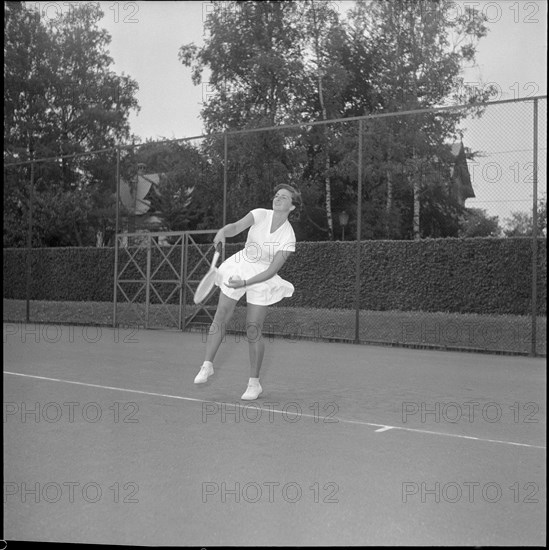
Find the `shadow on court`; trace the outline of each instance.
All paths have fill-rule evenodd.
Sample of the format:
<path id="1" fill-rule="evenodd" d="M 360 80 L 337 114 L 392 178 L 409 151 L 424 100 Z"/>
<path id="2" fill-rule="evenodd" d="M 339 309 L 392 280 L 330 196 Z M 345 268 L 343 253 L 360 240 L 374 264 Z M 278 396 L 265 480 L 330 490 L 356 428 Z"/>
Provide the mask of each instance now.
<path id="1" fill-rule="evenodd" d="M 149 545 L 474 545 L 540 545 L 545 543 L 546 489 L 546 372 L 544 359 L 401 349 L 278 339 L 267 342 L 261 379 L 264 392 L 256 402 L 240 401 L 248 379 L 248 346 L 241 336 L 228 336 L 219 353 L 212 379 L 200 387 L 192 383 L 203 358 L 204 343 L 200 334 L 174 332 L 4 323 L 4 539 L 18 540 Z"/>

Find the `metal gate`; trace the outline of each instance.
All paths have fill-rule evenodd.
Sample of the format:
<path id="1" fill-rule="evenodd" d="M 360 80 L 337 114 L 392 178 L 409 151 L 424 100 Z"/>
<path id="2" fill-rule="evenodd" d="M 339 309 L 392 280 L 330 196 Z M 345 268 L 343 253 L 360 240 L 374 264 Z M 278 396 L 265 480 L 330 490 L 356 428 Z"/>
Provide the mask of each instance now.
<path id="1" fill-rule="evenodd" d="M 116 235 L 115 247 L 114 294 L 113 327 L 118 325 L 146 328 L 176 328 L 184 330 L 197 323 L 209 322 L 213 321 L 212 298 L 205 304 L 197 306 L 192 303 L 192 297 L 201 278 L 208 269 L 214 248 L 212 244 L 199 244 L 195 239 L 197 235 L 216 234 L 212 229 L 207 231 L 121 233 Z"/>

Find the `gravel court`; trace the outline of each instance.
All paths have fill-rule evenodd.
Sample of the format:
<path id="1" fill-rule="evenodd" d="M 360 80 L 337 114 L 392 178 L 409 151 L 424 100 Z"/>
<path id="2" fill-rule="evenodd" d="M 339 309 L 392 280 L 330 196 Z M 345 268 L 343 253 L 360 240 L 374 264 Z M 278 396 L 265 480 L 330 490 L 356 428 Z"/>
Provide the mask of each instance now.
<path id="1" fill-rule="evenodd" d="M 201 387 L 192 385 L 204 346 L 200 334 L 140 330 L 129 343 L 105 328 L 98 342 L 71 339 L 50 342 L 12 335 L 13 328 L 4 326 L 4 369 L 12 374 L 4 374 L 4 473 L 5 525 L 5 537 L 14 539 L 131 544 L 204 545 L 411 544 L 542 544 L 545 539 L 545 380 L 543 360 L 280 340 L 268 342 L 262 381 L 265 392 L 254 404 L 239 401 L 247 379 L 247 343 L 228 339 L 221 350 L 213 379 Z M 436 415 L 410 414 L 404 424 L 401 403 L 465 403 L 471 397 L 483 404 L 540 403 L 533 422 L 521 422 L 519 406 L 497 421 L 449 422 L 451 407 L 435 423 Z M 39 422 L 32 412 L 21 421 L 21 404 L 31 411 L 35 403 L 41 404 Z"/>

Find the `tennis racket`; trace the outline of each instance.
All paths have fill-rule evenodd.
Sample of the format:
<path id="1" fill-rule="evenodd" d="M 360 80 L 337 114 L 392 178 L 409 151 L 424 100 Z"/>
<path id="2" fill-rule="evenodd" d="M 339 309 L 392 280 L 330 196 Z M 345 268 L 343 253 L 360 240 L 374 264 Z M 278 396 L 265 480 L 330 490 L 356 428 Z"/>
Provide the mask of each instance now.
<path id="1" fill-rule="evenodd" d="M 221 243 L 218 243 L 209 269 L 205 276 L 201 280 L 194 294 L 194 304 L 202 304 L 208 299 L 211 293 L 214 288 L 217 271 L 217 267 L 216 267 L 220 254 Z"/>

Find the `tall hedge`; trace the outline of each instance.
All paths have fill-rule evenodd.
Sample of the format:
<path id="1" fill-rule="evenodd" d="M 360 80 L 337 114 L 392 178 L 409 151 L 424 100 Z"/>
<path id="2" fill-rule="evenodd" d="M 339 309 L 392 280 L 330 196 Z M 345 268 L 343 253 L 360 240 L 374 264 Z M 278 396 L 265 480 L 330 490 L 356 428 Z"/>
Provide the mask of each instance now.
<path id="1" fill-rule="evenodd" d="M 370 310 L 431 311 L 527 315 L 531 312 L 532 242 L 529 238 L 430 239 L 419 241 L 365 241 L 361 243 L 360 280 L 360 308 Z M 295 296 L 284 301 L 285 306 L 320 308 L 355 308 L 357 246 L 355 242 L 300 242 L 296 250 L 279 274 L 293 283 L 296 288 Z M 113 301 L 114 248 L 51 248 L 31 250 L 32 279 L 31 299 L 61 301 Z M 26 298 L 26 249 L 3 249 L 3 298 L 22 299 Z M 546 239 L 538 239 L 538 314 L 546 314 L 546 274 L 547 268 Z M 175 280 L 177 276 L 158 250 L 153 250 L 151 256 L 151 272 L 156 272 L 154 279 Z M 176 284 L 156 282 L 151 293 L 151 302 L 158 302 L 157 292 L 164 300 L 174 289 Z M 124 283 L 123 287 L 128 296 L 138 295 L 138 301 L 145 301 L 145 290 L 140 283 Z M 131 261 L 122 276 L 127 279 L 139 279 L 143 276 Z M 181 251 L 175 248 L 168 256 L 177 271 L 181 268 Z M 135 254 L 135 261 L 145 274 L 147 257 L 145 250 Z M 196 250 L 189 250 L 188 265 L 190 271 L 201 256 Z M 205 272 L 207 265 L 205 261 L 192 277 L 195 281 Z M 226 255 L 234 253 L 241 245 L 227 244 Z M 125 250 L 120 250 L 120 259 L 125 262 L 129 256 Z M 176 291 L 170 301 L 176 304 L 179 299 Z"/>

